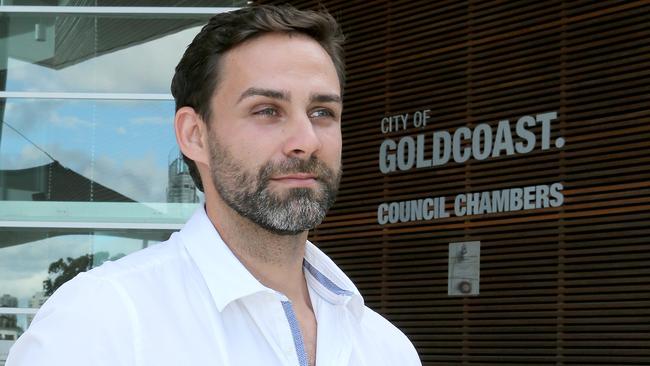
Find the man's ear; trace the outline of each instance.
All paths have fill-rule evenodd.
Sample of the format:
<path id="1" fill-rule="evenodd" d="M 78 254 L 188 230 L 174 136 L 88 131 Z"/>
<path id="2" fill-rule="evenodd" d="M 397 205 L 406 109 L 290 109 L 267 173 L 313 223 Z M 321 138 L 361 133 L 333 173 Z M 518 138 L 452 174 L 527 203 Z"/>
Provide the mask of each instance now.
<path id="1" fill-rule="evenodd" d="M 183 154 L 197 163 L 203 163 L 207 165 L 209 153 L 206 143 L 207 139 L 204 135 L 207 134 L 207 126 L 197 112 L 193 108 L 185 106 L 181 108 L 175 113 L 174 126 L 178 145 Z"/>

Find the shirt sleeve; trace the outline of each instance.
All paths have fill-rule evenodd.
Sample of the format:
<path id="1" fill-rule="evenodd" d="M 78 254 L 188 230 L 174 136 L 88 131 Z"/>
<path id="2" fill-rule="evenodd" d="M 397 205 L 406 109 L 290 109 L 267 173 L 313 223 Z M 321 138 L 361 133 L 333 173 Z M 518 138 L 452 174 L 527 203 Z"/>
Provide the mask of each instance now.
<path id="1" fill-rule="evenodd" d="M 409 366 L 421 366 L 421 361 L 418 353 L 412 343 L 405 334 L 395 328 L 396 332 L 393 333 L 393 337 L 392 346 L 395 351 L 389 357 L 394 360 L 390 364 Z"/>
<path id="2" fill-rule="evenodd" d="M 372 339 L 374 343 L 374 353 L 381 355 L 381 365 L 387 365 L 414 366 L 421 366 L 421 361 L 417 351 L 412 343 L 404 333 L 386 319 L 369 308 L 365 307 L 364 312 L 363 322 L 369 334 L 373 335 Z"/>
<path id="3" fill-rule="evenodd" d="M 11 348 L 6 364 L 8 366 L 58 365 L 64 366 L 103 366 L 138 365 L 137 352 L 138 339 L 136 334 L 137 321 L 129 301 L 117 285 L 105 278 L 99 278 L 88 273 L 82 273 L 61 287 L 42 307 L 27 330 Z"/>

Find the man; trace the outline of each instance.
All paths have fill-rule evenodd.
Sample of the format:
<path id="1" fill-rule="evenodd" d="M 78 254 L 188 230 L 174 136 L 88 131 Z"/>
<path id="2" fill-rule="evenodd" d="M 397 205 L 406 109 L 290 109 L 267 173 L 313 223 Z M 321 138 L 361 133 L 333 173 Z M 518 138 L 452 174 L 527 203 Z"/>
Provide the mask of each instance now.
<path id="1" fill-rule="evenodd" d="M 215 16 L 194 39 L 177 67 L 171 88 L 177 104 L 175 127 L 178 143 L 198 185 L 205 191 L 205 203 L 182 229 L 166 242 L 84 273 L 62 287 L 42 308 L 28 332 L 15 344 L 7 365 L 343 365 L 420 365 L 418 356 L 408 339 L 396 328 L 366 306 L 354 285 L 327 257 L 307 240 L 308 230 L 319 224 L 335 198 L 341 173 L 341 97 L 344 75 L 341 47 L 342 36 L 335 21 L 327 14 L 299 11 L 292 8 L 254 7 Z"/>

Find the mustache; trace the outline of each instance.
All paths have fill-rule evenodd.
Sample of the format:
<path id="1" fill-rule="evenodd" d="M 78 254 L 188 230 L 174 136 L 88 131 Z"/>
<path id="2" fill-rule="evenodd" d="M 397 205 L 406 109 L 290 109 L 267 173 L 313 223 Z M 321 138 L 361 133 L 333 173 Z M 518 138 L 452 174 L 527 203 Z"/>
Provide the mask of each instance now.
<path id="1" fill-rule="evenodd" d="M 259 181 L 268 181 L 273 175 L 280 175 L 300 173 L 312 174 L 315 175 L 317 180 L 330 180 L 335 174 L 325 163 L 316 157 L 312 156 L 307 160 L 293 157 L 279 162 L 270 162 L 264 165 L 264 166 L 259 173 Z"/>

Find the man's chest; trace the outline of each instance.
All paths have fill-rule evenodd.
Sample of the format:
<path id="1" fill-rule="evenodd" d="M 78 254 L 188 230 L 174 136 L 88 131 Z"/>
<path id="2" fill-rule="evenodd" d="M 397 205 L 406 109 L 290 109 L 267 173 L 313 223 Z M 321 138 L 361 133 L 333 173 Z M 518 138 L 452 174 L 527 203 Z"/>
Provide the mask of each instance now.
<path id="1" fill-rule="evenodd" d="M 144 340 L 142 354 L 145 359 L 143 365 L 155 365 L 159 366 L 185 364 L 234 366 L 261 364 L 271 366 L 302 366 L 315 365 L 364 365 L 353 348 L 354 329 L 348 323 L 344 309 L 334 306 L 321 307 L 313 333 L 301 331 L 297 317 L 288 304 L 278 301 L 261 304 L 255 302 L 231 304 L 222 312 L 195 314 L 193 319 L 183 315 L 183 324 L 175 323 L 159 324 L 155 331 L 157 344 Z"/>

